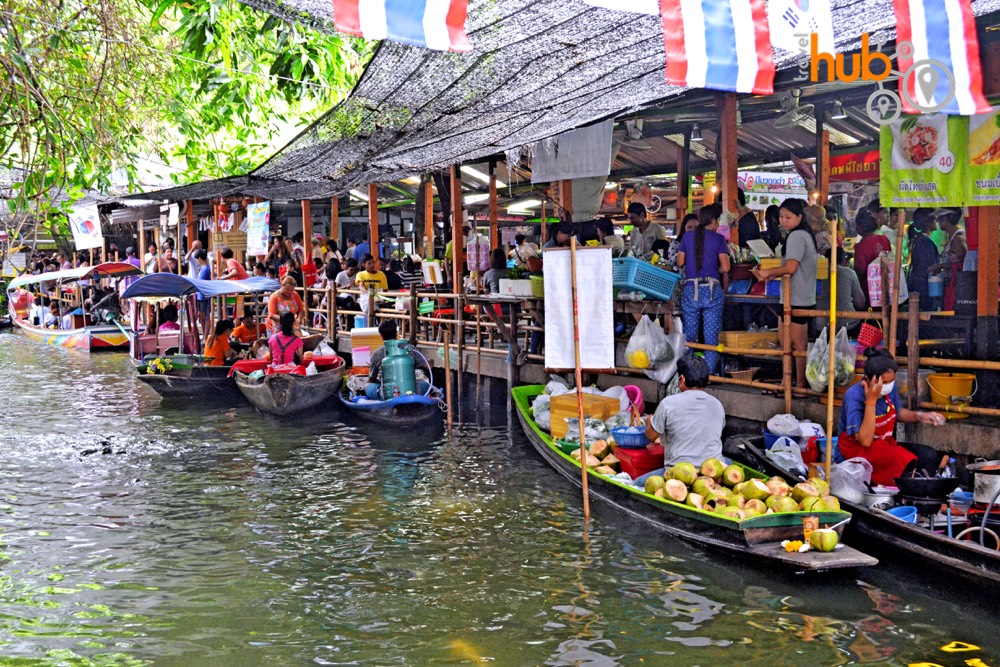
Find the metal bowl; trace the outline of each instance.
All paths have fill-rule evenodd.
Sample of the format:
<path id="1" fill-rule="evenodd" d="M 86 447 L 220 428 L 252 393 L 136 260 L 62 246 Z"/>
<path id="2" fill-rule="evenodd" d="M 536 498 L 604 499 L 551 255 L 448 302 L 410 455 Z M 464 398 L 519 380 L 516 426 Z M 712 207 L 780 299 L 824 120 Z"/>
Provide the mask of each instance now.
<path id="1" fill-rule="evenodd" d="M 942 499 L 948 496 L 959 484 L 958 478 L 931 478 L 901 477 L 894 480 L 895 485 L 899 488 L 901 494 L 912 497 Z"/>

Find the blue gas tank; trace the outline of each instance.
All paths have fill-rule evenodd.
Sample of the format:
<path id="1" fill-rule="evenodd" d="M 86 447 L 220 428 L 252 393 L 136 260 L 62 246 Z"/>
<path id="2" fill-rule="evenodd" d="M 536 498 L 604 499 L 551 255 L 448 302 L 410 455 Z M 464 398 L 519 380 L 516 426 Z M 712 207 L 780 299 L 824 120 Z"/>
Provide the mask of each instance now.
<path id="1" fill-rule="evenodd" d="M 414 362 L 408 351 L 409 343 L 404 340 L 389 340 L 384 342 L 386 354 L 382 363 L 382 397 L 387 400 L 399 395 L 416 394 L 415 367 Z"/>

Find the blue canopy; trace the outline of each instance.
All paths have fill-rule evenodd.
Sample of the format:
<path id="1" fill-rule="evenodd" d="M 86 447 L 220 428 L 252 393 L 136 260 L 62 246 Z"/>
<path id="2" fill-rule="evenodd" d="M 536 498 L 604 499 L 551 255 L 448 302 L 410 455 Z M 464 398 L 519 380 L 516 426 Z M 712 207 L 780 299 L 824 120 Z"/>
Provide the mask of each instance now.
<path id="1" fill-rule="evenodd" d="M 122 293 L 122 298 L 153 297 L 181 297 L 197 293 L 207 298 L 219 296 L 259 292 L 275 292 L 281 287 L 278 281 L 264 277 L 253 277 L 243 280 L 197 280 L 170 273 L 156 273 L 140 277 Z"/>

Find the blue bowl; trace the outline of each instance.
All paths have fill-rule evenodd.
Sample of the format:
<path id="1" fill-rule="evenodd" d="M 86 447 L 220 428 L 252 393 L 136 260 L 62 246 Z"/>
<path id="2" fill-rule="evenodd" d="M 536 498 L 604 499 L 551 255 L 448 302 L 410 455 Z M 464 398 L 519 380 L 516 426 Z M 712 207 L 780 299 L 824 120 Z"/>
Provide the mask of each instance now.
<path id="1" fill-rule="evenodd" d="M 915 524 L 917 521 L 917 509 L 912 506 L 897 506 L 886 511 L 904 522 Z"/>

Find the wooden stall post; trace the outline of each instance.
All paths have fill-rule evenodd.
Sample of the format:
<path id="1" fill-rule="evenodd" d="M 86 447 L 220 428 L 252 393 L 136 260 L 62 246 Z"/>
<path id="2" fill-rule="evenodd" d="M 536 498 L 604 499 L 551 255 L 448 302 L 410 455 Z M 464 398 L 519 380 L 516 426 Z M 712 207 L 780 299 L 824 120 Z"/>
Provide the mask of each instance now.
<path id="1" fill-rule="evenodd" d="M 559 189 L 560 195 L 560 205 L 562 206 L 564 213 L 569 213 L 571 216 L 573 211 L 572 188 L 572 181 L 568 179 L 560 181 Z"/>
<path id="2" fill-rule="evenodd" d="M 677 165 L 678 170 L 677 175 L 678 195 L 676 205 L 678 226 L 687 212 L 690 181 L 690 150 L 691 132 L 688 128 L 684 133 L 684 145 L 679 150 Z"/>
<path id="3" fill-rule="evenodd" d="M 497 191 L 497 181 L 495 172 L 496 164 L 493 160 L 489 162 L 489 214 L 490 246 L 491 251 L 499 247 L 498 216 Z"/>
<path id="4" fill-rule="evenodd" d="M 379 222 L 377 202 L 378 188 L 377 184 L 371 183 L 368 187 L 368 193 L 369 199 L 368 203 L 369 211 L 369 240 L 370 252 L 377 260 L 379 257 Z"/>
<path id="5" fill-rule="evenodd" d="M 330 201 L 331 210 L 330 214 L 329 237 L 335 244 L 338 250 L 341 244 L 340 239 L 339 205 L 339 197 L 332 197 Z"/>
<path id="6" fill-rule="evenodd" d="M 738 187 L 738 148 L 737 103 L 735 95 L 731 93 L 724 93 L 716 95 L 716 101 L 720 114 L 720 146 L 721 172 L 718 176 L 723 197 L 723 209 L 735 213 Z M 738 236 L 738 226 L 734 224 L 730 230 L 732 242 L 737 242 Z"/>
<path id="7" fill-rule="evenodd" d="M 829 347 L 826 426 L 826 441 L 824 467 L 826 480 L 830 480 L 832 461 L 832 443 L 834 423 L 834 399 L 835 391 L 834 384 L 836 372 L 837 291 L 837 243 L 832 243 L 830 260 L 829 289 L 829 322 L 828 337 Z"/>
<path id="8" fill-rule="evenodd" d="M 905 222 L 905 210 L 899 209 L 897 216 L 897 223 L 895 249 L 892 275 L 896 277 L 891 286 L 891 293 L 888 297 L 891 299 L 890 316 L 889 339 L 886 343 L 887 350 L 895 357 L 899 309 L 899 302 L 900 282 L 904 279 L 902 275 L 902 250 Z"/>
<path id="9" fill-rule="evenodd" d="M 917 410 L 919 382 L 919 321 L 920 296 L 919 292 L 915 292 L 910 295 L 908 302 L 907 358 L 907 377 L 906 398 L 907 408 L 911 410 Z"/>
<path id="10" fill-rule="evenodd" d="M 415 347 L 417 343 L 418 313 L 418 296 L 416 283 L 411 283 L 410 290 L 409 329 L 410 327 L 409 338 L 410 345 Z"/>
<path id="11" fill-rule="evenodd" d="M 451 433 L 453 421 L 452 396 L 452 385 L 450 355 L 450 336 L 446 327 L 443 332 L 444 356 L 445 384 L 446 396 L 447 424 L 448 432 Z"/>
<path id="12" fill-rule="evenodd" d="M 783 304 L 782 332 L 782 349 L 783 353 L 782 360 L 785 408 L 785 413 L 791 413 L 792 407 L 792 383 L 794 368 L 794 360 L 791 347 L 791 299 L 790 276 L 786 275 L 782 277 L 781 292 Z"/>
<path id="13" fill-rule="evenodd" d="M 146 236 L 145 229 L 145 225 L 143 220 L 139 220 L 138 222 L 139 248 L 137 252 L 137 256 L 142 263 L 142 270 L 146 272 L 146 263 L 144 257 L 147 250 Z"/>
<path id="14" fill-rule="evenodd" d="M 327 338 L 331 343 L 335 351 L 337 350 L 337 327 L 336 294 L 337 286 L 335 281 L 328 282 L 327 297 Z"/>
<path id="15" fill-rule="evenodd" d="M 816 108 L 816 152 L 817 156 L 816 167 L 816 190 L 817 194 L 816 203 L 821 206 L 825 206 L 828 200 L 830 177 L 830 132 L 824 128 L 825 118 L 825 111 L 821 108 Z M 833 229 L 833 238 L 836 239 L 836 229 Z"/>
<path id="16" fill-rule="evenodd" d="M 463 201 L 461 175 L 458 165 L 452 165 L 451 170 L 451 198 L 452 210 L 451 214 L 452 230 L 452 284 L 454 293 L 460 294 L 463 283 L 463 275 L 462 268 L 464 264 L 463 208 Z"/>
<path id="17" fill-rule="evenodd" d="M 186 235 L 188 252 L 190 250 L 195 240 L 197 240 L 197 233 L 194 212 L 193 200 L 188 199 L 185 203 L 186 209 Z"/>
<path id="18" fill-rule="evenodd" d="M 979 359 L 990 359 L 997 356 L 998 340 L 998 282 L 1000 282 L 1000 207 L 994 205 L 980 207 L 977 232 L 978 250 L 976 348 Z"/>
<path id="19" fill-rule="evenodd" d="M 425 258 L 434 258 L 434 240 L 435 236 L 434 229 L 433 184 L 433 178 L 429 175 L 425 175 L 425 181 L 423 187 L 425 188 L 424 207 L 424 254 Z"/>

